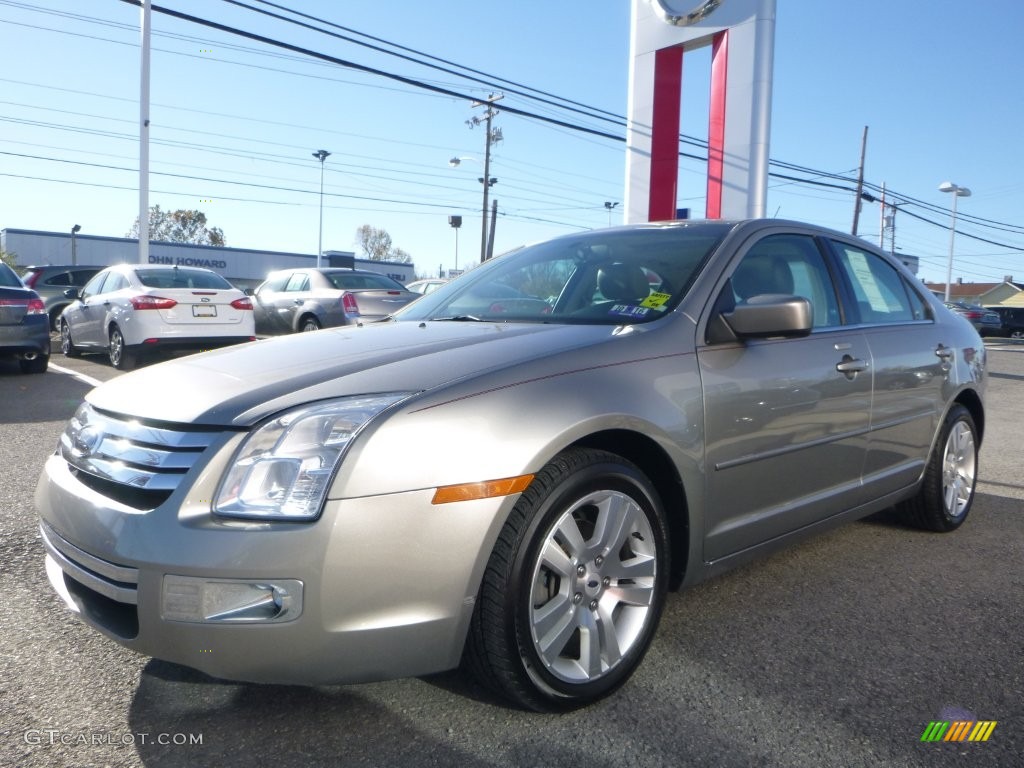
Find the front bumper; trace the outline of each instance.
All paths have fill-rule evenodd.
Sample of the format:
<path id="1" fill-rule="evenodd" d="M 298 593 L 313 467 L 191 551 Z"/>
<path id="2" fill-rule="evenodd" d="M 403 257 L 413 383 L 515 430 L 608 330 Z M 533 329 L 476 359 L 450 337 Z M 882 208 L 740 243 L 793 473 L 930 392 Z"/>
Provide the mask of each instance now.
<path id="1" fill-rule="evenodd" d="M 515 496 L 432 506 L 433 489 L 328 502 L 320 519 L 309 524 L 220 520 L 209 512 L 222 461 L 213 461 L 157 508 L 146 512 L 119 505 L 80 483 L 59 455 L 49 457 L 35 495 L 47 552 L 46 567 L 51 584 L 67 605 L 87 623 L 123 645 L 147 655 L 195 668 L 215 677 L 239 681 L 309 685 L 362 682 L 433 673 L 458 666 L 485 561 Z M 300 601 L 287 618 L 245 621 L 189 619 L 180 607 L 181 585 L 205 583 L 287 584 Z"/>

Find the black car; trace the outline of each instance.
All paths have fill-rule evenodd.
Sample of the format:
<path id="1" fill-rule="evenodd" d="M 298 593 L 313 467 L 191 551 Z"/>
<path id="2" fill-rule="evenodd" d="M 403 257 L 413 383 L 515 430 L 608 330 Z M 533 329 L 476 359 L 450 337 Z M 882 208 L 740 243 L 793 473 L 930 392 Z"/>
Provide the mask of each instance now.
<path id="1" fill-rule="evenodd" d="M 998 314 L 1000 318 L 1001 324 L 1000 329 L 997 335 L 1004 337 L 1017 339 L 1024 338 L 1024 307 L 993 306 L 985 308 Z"/>
<path id="2" fill-rule="evenodd" d="M 43 301 L 35 291 L 26 287 L 16 273 L 5 264 L 0 263 L 0 356 L 16 356 L 23 373 L 43 373 L 47 370 L 50 352 L 50 332 L 49 320 Z"/>
<path id="3" fill-rule="evenodd" d="M 50 320 L 51 329 L 57 330 L 59 317 L 64 309 L 72 300 L 66 296 L 66 291 L 71 288 L 81 288 L 94 276 L 104 268 L 102 266 L 78 265 L 42 265 L 27 267 L 22 279 L 26 286 L 36 291 L 43 301 Z"/>

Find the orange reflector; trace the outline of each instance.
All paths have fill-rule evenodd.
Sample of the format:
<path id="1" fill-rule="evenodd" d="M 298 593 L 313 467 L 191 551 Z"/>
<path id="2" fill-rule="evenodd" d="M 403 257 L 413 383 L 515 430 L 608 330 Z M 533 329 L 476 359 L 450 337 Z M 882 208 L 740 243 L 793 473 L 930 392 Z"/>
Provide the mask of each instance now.
<path id="1" fill-rule="evenodd" d="M 433 505 L 455 502 L 505 496 L 521 492 L 529 485 L 535 475 L 530 474 L 516 477 L 481 482 L 447 486 L 441 487 L 436 490 L 432 500 Z"/>

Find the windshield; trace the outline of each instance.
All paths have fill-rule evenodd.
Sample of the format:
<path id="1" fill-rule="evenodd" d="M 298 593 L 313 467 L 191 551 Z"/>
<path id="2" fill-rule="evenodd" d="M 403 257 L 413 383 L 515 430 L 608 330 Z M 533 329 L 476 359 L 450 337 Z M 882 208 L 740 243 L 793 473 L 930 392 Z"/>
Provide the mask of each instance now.
<path id="1" fill-rule="evenodd" d="M 677 224 L 593 231 L 556 239 L 510 252 L 491 260 L 395 313 L 397 320 L 446 320 L 579 323 L 617 325 L 652 321 L 670 311 L 685 295 L 710 253 L 732 226 L 724 223 L 702 223 L 698 225 Z"/>
<path id="2" fill-rule="evenodd" d="M 405 290 L 404 286 L 392 279 L 383 275 L 347 272 L 328 272 L 324 273 L 334 288 L 344 290 Z"/>
<path id="3" fill-rule="evenodd" d="M 218 274 L 204 270 L 184 268 L 164 269 L 144 269 L 136 269 L 136 274 L 141 283 L 148 288 L 155 288 L 170 289 L 175 288 L 198 289 L 229 289 L 233 286 Z"/>

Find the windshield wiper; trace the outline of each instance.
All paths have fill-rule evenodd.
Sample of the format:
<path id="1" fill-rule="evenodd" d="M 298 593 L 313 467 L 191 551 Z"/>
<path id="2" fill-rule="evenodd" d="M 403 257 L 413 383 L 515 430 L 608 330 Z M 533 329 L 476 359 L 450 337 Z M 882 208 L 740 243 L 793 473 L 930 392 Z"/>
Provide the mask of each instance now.
<path id="1" fill-rule="evenodd" d="M 476 316 L 467 314 L 460 314 L 462 315 L 457 315 L 429 318 L 433 321 L 447 321 L 470 322 L 484 322 L 482 319 Z"/>

